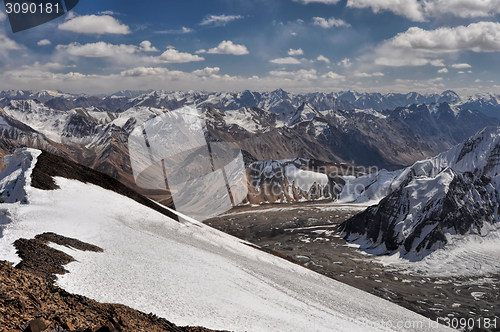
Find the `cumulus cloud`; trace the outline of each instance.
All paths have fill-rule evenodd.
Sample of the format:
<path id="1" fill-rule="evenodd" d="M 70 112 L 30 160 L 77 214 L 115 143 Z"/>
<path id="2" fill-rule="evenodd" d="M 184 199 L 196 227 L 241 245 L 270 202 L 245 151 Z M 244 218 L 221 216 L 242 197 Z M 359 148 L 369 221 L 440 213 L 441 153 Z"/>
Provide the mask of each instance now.
<path id="1" fill-rule="evenodd" d="M 121 54 L 132 54 L 138 51 L 138 46 L 121 44 L 122 45 L 116 45 L 104 42 L 101 42 L 82 44 L 76 42 L 68 45 L 57 45 L 56 49 L 61 52 L 65 52 L 71 55 L 85 57 L 112 57 Z"/>
<path id="2" fill-rule="evenodd" d="M 500 3 L 496 0 L 348 0 L 347 6 L 355 8 L 370 8 L 376 13 L 380 11 L 390 11 L 398 15 L 403 16 L 413 21 L 423 21 L 430 17 L 434 17 L 442 15 L 452 15 L 463 18 L 486 17 L 492 16 L 500 13 Z"/>
<path id="3" fill-rule="evenodd" d="M 418 66 L 431 65 L 444 67 L 443 55 L 456 53 L 462 51 L 487 52 L 493 52 L 500 51 L 500 23 L 492 22 L 480 22 L 471 24 L 467 26 L 460 26 L 451 28 L 444 27 L 433 30 L 426 30 L 416 27 L 409 28 L 406 32 L 400 33 L 396 36 L 382 44 L 376 51 L 377 58 L 375 62 L 377 64 L 387 66 Z"/>
<path id="4" fill-rule="evenodd" d="M 0 53 L 1 51 L 10 50 L 18 50 L 22 48 L 21 45 L 17 44 L 14 40 L 12 40 L 6 36 L 0 33 Z"/>
<path id="5" fill-rule="evenodd" d="M 315 3 L 331 4 L 335 4 L 339 2 L 341 0 L 293 0 L 296 2 L 300 2 L 304 4 Z"/>
<path id="6" fill-rule="evenodd" d="M 181 52 L 173 48 L 169 48 L 157 58 L 159 62 L 170 63 L 180 63 L 195 62 L 202 61 L 206 60 L 204 58 L 197 55 L 193 55 L 189 53 Z"/>
<path id="7" fill-rule="evenodd" d="M 424 16 L 423 9 L 421 3 L 416 0 L 348 0 L 347 7 L 358 8 L 371 8 L 376 14 L 380 11 L 391 11 L 398 15 L 406 17 L 413 21 L 424 21 Z"/>
<path id="8" fill-rule="evenodd" d="M 441 68 L 443 69 L 438 70 L 438 73 L 443 73 L 441 74 L 447 73 L 450 71 L 446 68 Z"/>
<path id="9" fill-rule="evenodd" d="M 318 55 L 317 61 L 323 61 L 328 64 L 330 64 L 330 60 L 326 57 L 322 55 L 320 55 L 319 57 Z"/>
<path id="10" fill-rule="evenodd" d="M 323 75 L 322 74 L 322 78 L 330 80 L 341 81 L 345 81 L 345 76 L 338 74 L 334 72 L 331 71 L 327 73 Z"/>
<path id="11" fill-rule="evenodd" d="M 221 54 L 242 55 L 249 54 L 248 49 L 243 45 L 234 44 L 232 41 L 228 40 L 229 41 L 222 41 L 217 47 L 210 49 L 206 52 L 210 54 Z M 196 53 L 203 53 L 204 50 L 200 50 Z"/>
<path id="12" fill-rule="evenodd" d="M 240 15 L 218 15 L 220 16 L 215 15 L 211 15 L 207 17 L 200 23 L 200 25 L 205 26 L 209 25 L 218 26 L 224 26 L 230 22 L 236 20 L 241 19 L 244 17 Z"/>
<path id="13" fill-rule="evenodd" d="M 304 53 L 302 49 L 300 48 L 295 50 L 293 49 L 289 49 L 288 54 L 288 55 L 292 56 L 303 55 Z"/>
<path id="14" fill-rule="evenodd" d="M 91 34 L 130 34 L 131 32 L 128 26 L 120 23 L 120 22 L 111 16 L 107 15 L 95 16 L 97 15 L 88 15 L 84 16 L 80 16 L 72 18 L 59 25 L 58 28 L 61 30 L 71 31 L 73 32 Z"/>
<path id="15" fill-rule="evenodd" d="M 362 78 L 380 77 L 386 76 L 385 75 L 385 74 L 381 72 L 370 73 L 360 72 L 355 72 L 354 75 L 355 77 Z"/>
<path id="16" fill-rule="evenodd" d="M 466 63 L 462 63 L 460 64 L 454 64 L 453 63 L 452 68 L 458 69 L 462 69 L 471 68 L 472 66 Z"/>
<path id="17" fill-rule="evenodd" d="M 140 49 L 145 52 L 155 52 L 159 50 L 157 49 L 153 46 L 152 45 L 150 41 L 142 41 L 140 45 Z"/>
<path id="18" fill-rule="evenodd" d="M 104 42 L 101 42 L 82 44 L 76 42 L 68 45 L 57 45 L 56 48 L 59 52 L 65 52 L 69 55 L 93 58 L 97 58 L 114 57 L 120 55 L 132 54 L 142 52 L 152 52 L 159 51 L 148 41 L 141 42 L 140 46 L 122 44 L 118 45 Z"/>
<path id="19" fill-rule="evenodd" d="M 395 48 L 406 48 L 438 52 L 452 52 L 464 50 L 471 50 L 475 52 L 487 52 L 500 51 L 500 23 L 494 22 L 480 22 L 471 24 L 467 26 L 460 26 L 452 28 L 446 27 L 439 28 L 435 30 L 425 30 L 417 27 L 413 27 L 393 38 L 390 42 Z"/>
<path id="20" fill-rule="evenodd" d="M 313 18 L 314 22 L 313 24 L 321 27 L 327 29 L 327 28 L 338 27 L 350 27 L 351 25 L 340 19 L 332 18 L 327 19 L 320 17 L 315 17 Z"/>
<path id="21" fill-rule="evenodd" d="M 302 70 L 294 71 L 285 71 L 281 70 L 268 72 L 270 76 L 273 77 L 289 80 L 295 80 L 299 81 L 306 80 L 314 80 L 318 79 L 317 73 L 315 69 L 308 70 L 300 69 Z"/>
<path id="22" fill-rule="evenodd" d="M 497 0 L 428 0 L 423 2 L 424 11 L 425 11 L 427 15 L 432 16 L 439 14 L 451 14 L 455 16 L 464 18 L 483 17 L 489 17 L 500 13 L 500 2 Z"/>
<path id="23" fill-rule="evenodd" d="M 301 61 L 295 58 L 291 57 L 287 57 L 283 58 L 278 58 L 270 60 L 269 62 L 276 64 L 281 64 L 279 65 L 288 64 L 301 64 Z"/>
<path id="24" fill-rule="evenodd" d="M 352 66 L 352 64 L 349 58 L 346 58 L 342 60 L 337 64 L 340 66 L 346 68 L 348 68 Z"/>
<path id="25" fill-rule="evenodd" d="M 143 67 L 138 67 L 132 69 L 126 70 L 121 72 L 120 75 L 126 77 L 135 77 L 154 76 L 168 74 L 169 70 L 165 68 Z"/>
<path id="26" fill-rule="evenodd" d="M 207 76 L 212 77 L 215 75 L 217 75 L 220 70 L 220 68 L 219 67 L 215 67 L 211 68 L 212 67 L 206 67 L 206 68 L 193 71 L 192 74 L 198 76 Z"/>
<path id="27" fill-rule="evenodd" d="M 46 39 L 42 39 L 44 40 L 40 40 L 37 44 L 38 46 L 42 46 L 49 45 L 51 44 L 50 40 Z"/>

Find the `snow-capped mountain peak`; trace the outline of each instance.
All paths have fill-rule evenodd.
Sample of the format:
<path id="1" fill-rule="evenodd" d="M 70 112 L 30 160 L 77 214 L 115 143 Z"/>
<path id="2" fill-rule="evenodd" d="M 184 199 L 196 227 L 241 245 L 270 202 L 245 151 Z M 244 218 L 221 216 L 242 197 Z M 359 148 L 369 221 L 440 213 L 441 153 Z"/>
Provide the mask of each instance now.
<path id="1" fill-rule="evenodd" d="M 499 214 L 500 198 L 500 127 L 487 127 L 461 144 L 435 157 L 417 162 L 403 171 L 391 184 L 389 194 L 377 205 L 354 217 L 343 224 L 342 229 L 346 238 L 359 244 L 363 249 L 376 254 L 396 254 L 411 261 L 420 260 L 437 250 L 446 246 L 456 236 L 476 236 L 483 237 L 500 229 L 500 218 Z"/>

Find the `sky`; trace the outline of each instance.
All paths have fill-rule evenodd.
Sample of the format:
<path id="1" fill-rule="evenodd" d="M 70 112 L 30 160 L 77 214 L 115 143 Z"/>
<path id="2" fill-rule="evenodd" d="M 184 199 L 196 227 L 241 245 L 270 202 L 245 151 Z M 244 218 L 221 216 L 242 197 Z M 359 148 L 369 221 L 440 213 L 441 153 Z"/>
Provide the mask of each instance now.
<path id="1" fill-rule="evenodd" d="M 292 92 L 332 92 L 352 90 L 360 92 L 403 92 L 438 93 L 451 89 L 463 96 L 485 92 L 500 93 L 500 1 L 496 0 L 186 0 L 179 1 L 155 0 L 142 1 L 118 0 L 94 1 L 80 0 L 79 4 L 69 13 L 50 22 L 28 30 L 13 33 L 4 7 L 0 6 L 0 89 L 59 90 L 71 93 L 105 94 L 123 90 L 149 90 L 185 91 L 192 90 L 221 91 L 268 91 L 280 88 Z"/>

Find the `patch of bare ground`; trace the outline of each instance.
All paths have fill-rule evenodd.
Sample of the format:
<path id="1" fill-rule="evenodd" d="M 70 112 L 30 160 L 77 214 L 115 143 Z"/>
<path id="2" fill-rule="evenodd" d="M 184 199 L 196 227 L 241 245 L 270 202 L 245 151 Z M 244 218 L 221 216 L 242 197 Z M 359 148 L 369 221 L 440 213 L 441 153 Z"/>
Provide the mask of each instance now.
<path id="1" fill-rule="evenodd" d="M 223 215 L 204 221 L 208 225 L 257 245 L 264 251 L 272 253 L 334 279 L 385 299 L 444 324 L 459 324 L 461 319 L 469 320 L 473 326 L 472 331 L 500 331 L 500 275 L 493 275 L 488 278 L 481 277 L 469 278 L 460 277 L 450 278 L 431 278 L 405 273 L 380 264 L 371 257 L 358 251 L 341 238 L 337 228 L 339 224 L 363 210 L 360 206 L 341 206 L 323 202 L 303 202 L 291 204 L 271 204 L 254 207 L 247 206 L 235 208 Z M 476 294 L 483 294 L 479 299 Z M 490 327 L 485 328 L 488 322 Z"/>
<path id="2" fill-rule="evenodd" d="M 180 332 L 208 332 L 213 331 L 200 327 L 179 327 L 165 319 L 152 314 L 146 314 L 119 304 L 103 304 L 82 296 L 70 294 L 62 289 L 53 285 L 56 275 L 66 273 L 64 266 L 70 262 L 74 261 L 73 257 L 51 247 L 47 243 L 52 243 L 73 248 L 78 250 L 91 251 L 98 253 L 104 251 L 96 246 L 52 233 L 44 233 L 37 236 L 33 239 L 18 239 L 14 244 L 22 261 L 14 268 L 10 262 L 0 261 L 0 332 L 61 332 L 68 331 L 91 332 L 163 331 Z"/>

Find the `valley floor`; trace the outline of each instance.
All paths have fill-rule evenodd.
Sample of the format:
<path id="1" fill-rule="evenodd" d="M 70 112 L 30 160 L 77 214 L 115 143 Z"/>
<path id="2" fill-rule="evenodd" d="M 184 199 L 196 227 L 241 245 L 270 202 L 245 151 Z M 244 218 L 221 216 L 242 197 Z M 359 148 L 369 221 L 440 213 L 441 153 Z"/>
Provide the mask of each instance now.
<path id="1" fill-rule="evenodd" d="M 292 204 L 272 204 L 255 207 L 245 206 L 236 208 L 220 216 L 204 221 L 210 226 L 260 246 L 263 250 L 285 258 L 339 281 L 381 297 L 434 320 L 438 319 L 444 325 L 450 324 L 460 327 L 460 319 L 466 319 L 475 331 L 500 331 L 500 274 L 477 277 L 429 277 L 381 264 L 379 259 L 356 250 L 356 246 L 351 245 L 341 238 L 336 228 L 339 224 L 366 208 L 358 205 L 339 205 L 322 202 L 304 202 Z"/>

